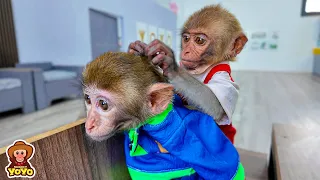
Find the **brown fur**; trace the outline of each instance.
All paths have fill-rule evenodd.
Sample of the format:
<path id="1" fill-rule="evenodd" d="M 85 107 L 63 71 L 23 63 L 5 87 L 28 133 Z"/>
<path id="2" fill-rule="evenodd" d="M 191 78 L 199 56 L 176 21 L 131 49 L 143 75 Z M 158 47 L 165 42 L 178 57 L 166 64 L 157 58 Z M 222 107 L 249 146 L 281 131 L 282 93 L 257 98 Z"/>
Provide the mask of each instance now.
<path id="1" fill-rule="evenodd" d="M 225 60 L 235 61 L 236 54 L 232 54 L 228 52 L 232 47 L 233 43 L 238 36 L 243 32 L 242 28 L 239 22 L 236 17 L 227 10 L 223 8 L 219 5 L 211 5 L 203 8 L 197 11 L 188 18 L 183 27 L 182 33 L 187 32 L 191 30 L 197 30 L 205 34 L 213 41 L 214 45 L 214 50 L 215 54 L 210 58 L 211 64 L 215 64 Z"/>
<path id="2" fill-rule="evenodd" d="M 93 61 L 87 64 L 83 73 L 83 83 L 86 84 L 97 85 L 97 88 L 102 89 L 109 90 L 114 92 L 119 91 L 124 91 L 123 86 L 127 85 L 126 84 L 138 86 L 137 89 L 143 89 L 145 86 L 155 82 L 166 82 L 166 79 L 157 70 L 155 66 L 148 61 L 147 57 L 135 56 L 136 55 L 121 52 L 115 53 L 111 52 L 107 52 L 97 58 Z"/>
<path id="3" fill-rule="evenodd" d="M 84 87 L 93 87 L 97 89 L 100 89 L 117 94 L 119 99 L 117 106 L 120 109 L 116 116 L 118 121 L 115 125 L 115 131 L 118 131 L 130 128 L 136 126 L 147 118 L 147 116 L 151 116 L 146 106 L 147 96 L 147 88 L 154 83 L 161 82 L 167 82 L 167 81 L 162 74 L 158 72 L 157 68 L 148 61 L 147 57 L 136 56 L 132 54 L 117 52 L 118 53 L 107 52 L 88 64 L 83 73 L 83 83 Z"/>

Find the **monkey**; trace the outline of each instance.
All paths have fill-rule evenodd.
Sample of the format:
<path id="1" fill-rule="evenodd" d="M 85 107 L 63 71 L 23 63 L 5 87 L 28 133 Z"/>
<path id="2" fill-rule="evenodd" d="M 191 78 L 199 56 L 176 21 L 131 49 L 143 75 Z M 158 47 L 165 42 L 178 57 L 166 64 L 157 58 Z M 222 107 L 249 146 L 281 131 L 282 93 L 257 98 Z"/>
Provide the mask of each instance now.
<path id="1" fill-rule="evenodd" d="M 160 68 L 149 61 L 147 56 L 137 56 L 131 53 L 119 52 L 106 52 L 85 66 L 82 79 L 84 100 L 87 111 L 87 117 L 85 123 L 86 134 L 95 141 L 105 140 L 116 134 L 121 133 L 125 134 L 124 143 L 124 149 L 127 167 L 132 179 L 174 179 L 178 178 L 199 179 L 245 179 L 245 171 L 239 159 L 239 155 L 236 149 L 219 128 L 212 117 L 200 111 L 186 108 L 179 96 L 175 94 L 174 87 L 163 74 Z"/>
<path id="2" fill-rule="evenodd" d="M 166 79 L 162 76 L 152 74 L 155 73 L 159 73 L 143 63 L 148 63 L 145 61 L 141 61 L 141 63 L 135 59 L 125 54 L 110 53 L 106 53 L 87 65 L 83 73 L 82 86 L 83 84 L 85 102 L 88 118 L 85 125 L 88 133 L 92 139 L 100 141 L 107 139 L 125 129 L 129 129 L 138 126 L 143 120 L 152 115 L 143 98 L 147 93 L 145 88 L 153 82 L 166 82 Z M 117 121 L 103 121 L 103 120 L 108 118 L 111 119 L 117 119 Z M 104 129 L 91 130 L 96 128 L 106 128 Z M 171 88 L 171 86 L 165 86 L 162 88 Z M 100 121 L 96 121 L 97 116 L 101 116 L 97 119 L 102 120 Z M 157 113 L 156 109 L 153 113 Z M 156 95 L 157 91 L 154 92 Z M 101 134 L 102 132 L 106 134 Z"/>
<path id="3" fill-rule="evenodd" d="M 35 168 L 34 168 L 30 162 L 31 158 L 33 157 L 34 153 L 35 150 L 33 145 L 25 142 L 26 141 L 21 140 L 17 140 L 11 145 L 7 148 L 7 155 L 9 163 L 6 167 L 5 169 L 9 178 L 18 177 L 26 177 L 31 178 L 35 176 L 36 172 Z"/>
<path id="4" fill-rule="evenodd" d="M 146 55 L 155 65 L 159 65 L 162 69 L 164 74 L 174 86 L 177 92 L 182 95 L 187 104 L 192 105 L 198 109 L 212 116 L 216 122 L 233 144 L 236 130 L 232 125 L 232 117 L 237 103 L 240 87 L 234 81 L 231 75 L 231 69 L 229 63 L 235 61 L 237 56 L 242 50 L 248 40 L 237 18 L 227 10 L 220 5 L 209 5 L 197 11 L 190 16 L 185 23 L 181 31 L 181 44 L 180 65 L 176 62 L 173 50 L 157 39 L 148 44 L 137 41 L 129 44 L 128 52 L 138 55 Z"/>

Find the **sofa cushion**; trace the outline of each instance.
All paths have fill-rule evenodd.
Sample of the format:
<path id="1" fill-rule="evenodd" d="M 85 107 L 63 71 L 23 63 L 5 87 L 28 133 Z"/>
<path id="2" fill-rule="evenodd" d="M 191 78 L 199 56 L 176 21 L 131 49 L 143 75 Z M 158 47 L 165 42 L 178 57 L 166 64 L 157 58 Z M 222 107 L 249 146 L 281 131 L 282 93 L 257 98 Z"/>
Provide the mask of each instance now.
<path id="1" fill-rule="evenodd" d="M 77 77 L 77 73 L 76 72 L 61 70 L 48 70 L 50 71 L 45 71 L 43 72 L 44 80 L 47 81 L 62 80 L 69 79 L 73 79 Z"/>
<path id="2" fill-rule="evenodd" d="M 0 92 L 1 90 L 12 89 L 18 87 L 22 86 L 21 85 L 21 80 L 16 78 L 0 78 Z"/>

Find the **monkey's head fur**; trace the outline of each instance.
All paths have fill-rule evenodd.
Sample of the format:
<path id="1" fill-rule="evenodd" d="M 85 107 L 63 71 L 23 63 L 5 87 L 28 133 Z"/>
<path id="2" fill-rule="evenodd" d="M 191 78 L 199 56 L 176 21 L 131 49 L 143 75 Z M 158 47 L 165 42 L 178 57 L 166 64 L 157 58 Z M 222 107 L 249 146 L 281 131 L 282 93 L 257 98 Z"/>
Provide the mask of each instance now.
<path id="1" fill-rule="evenodd" d="M 131 54 L 119 52 L 107 52 L 86 65 L 83 74 L 83 85 L 85 101 L 87 111 L 86 130 L 87 134 L 94 140 L 104 140 L 121 131 L 136 127 L 144 123 L 145 119 L 160 113 L 165 110 L 172 99 L 173 95 L 173 89 L 172 85 L 168 83 L 166 78 L 159 72 L 159 68 L 151 64 L 147 57 L 137 56 Z"/>
<path id="2" fill-rule="evenodd" d="M 210 5 L 199 10 L 192 14 L 184 24 L 181 32 L 182 36 L 182 51 L 181 56 L 182 64 L 193 74 L 199 74 L 206 70 L 210 66 L 225 61 L 235 61 L 235 57 L 239 54 L 248 40 L 243 31 L 239 21 L 236 17 L 227 10 L 218 5 Z"/>

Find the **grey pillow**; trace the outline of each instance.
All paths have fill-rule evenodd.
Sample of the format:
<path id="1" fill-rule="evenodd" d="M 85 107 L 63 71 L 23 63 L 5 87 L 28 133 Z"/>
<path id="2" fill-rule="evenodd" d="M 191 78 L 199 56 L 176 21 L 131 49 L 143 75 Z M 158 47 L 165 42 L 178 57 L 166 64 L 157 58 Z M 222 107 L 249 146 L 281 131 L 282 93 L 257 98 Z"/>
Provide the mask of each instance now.
<path id="1" fill-rule="evenodd" d="M 76 72 L 61 70 L 48 70 L 50 71 L 45 71 L 43 72 L 44 80 L 47 81 L 64 80 L 69 79 L 73 79 L 77 77 L 77 73 Z"/>
<path id="2" fill-rule="evenodd" d="M 16 78 L 0 78 L 0 92 L 1 90 L 12 89 L 18 87 L 22 86 L 21 85 L 21 80 Z"/>

